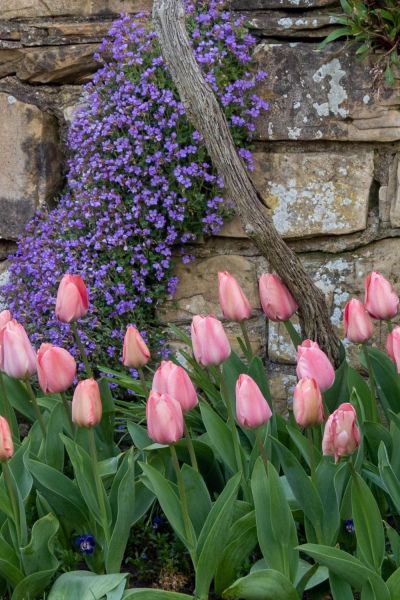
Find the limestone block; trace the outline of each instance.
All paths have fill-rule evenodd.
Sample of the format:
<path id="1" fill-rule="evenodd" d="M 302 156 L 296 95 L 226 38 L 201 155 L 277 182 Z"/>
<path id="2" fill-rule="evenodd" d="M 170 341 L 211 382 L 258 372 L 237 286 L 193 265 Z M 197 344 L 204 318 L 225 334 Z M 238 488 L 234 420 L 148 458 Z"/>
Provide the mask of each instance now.
<path id="1" fill-rule="evenodd" d="M 294 389 L 298 380 L 294 374 L 276 371 L 268 374 L 269 385 L 272 398 L 273 409 L 283 416 L 287 416 L 288 410 L 292 405 Z"/>
<path id="2" fill-rule="evenodd" d="M 259 308 L 256 267 L 254 263 L 246 258 L 236 255 L 225 256 L 220 254 L 201 260 L 197 260 L 187 265 L 178 264 L 174 273 L 179 279 L 178 289 L 174 299 L 164 304 L 159 315 L 164 322 L 180 322 L 189 321 L 196 314 L 213 314 L 222 319 L 222 314 L 218 300 L 218 279 L 217 275 L 219 271 L 228 271 L 239 281 L 253 308 Z"/>
<path id="3" fill-rule="evenodd" d="M 334 140 L 386 142 L 400 140 L 400 112 L 398 108 L 400 101 L 400 85 L 384 91 L 378 96 L 371 91 L 372 84 L 371 65 L 357 59 L 354 50 L 345 50 L 343 42 L 330 44 L 323 52 L 318 52 L 316 44 L 305 43 L 273 44 L 262 43 L 257 46 L 254 56 L 258 66 L 266 71 L 270 77 L 259 86 L 258 93 L 270 102 L 270 111 L 258 119 L 256 137 L 261 140 Z"/>
<path id="4" fill-rule="evenodd" d="M 323 7 L 330 6 L 339 6 L 339 2 L 336 0 L 233 0 L 232 4 L 232 8 L 238 10 L 257 10 L 280 9 L 293 9 L 293 10 Z"/>
<path id="5" fill-rule="evenodd" d="M 389 178 L 387 190 L 387 198 L 390 205 L 390 222 L 392 227 L 400 227 L 400 156 L 398 153 L 394 158 L 389 170 Z"/>
<path id="6" fill-rule="evenodd" d="M 151 10 L 152 0 L 51 0 L 51 2 L 46 2 L 42 0 L 14 0 L 7 2 L 3 0 L 0 13 L 1 19 L 9 20 L 14 19 L 22 19 L 40 17 L 79 16 L 88 16 L 112 14 L 118 14 L 121 12 L 130 12 L 134 13 Z"/>
<path id="7" fill-rule="evenodd" d="M 310 237 L 317 235 L 342 235 L 362 230 L 366 227 L 368 211 L 368 201 L 373 178 L 374 164 L 374 152 L 360 150 L 357 154 L 342 152 L 334 152 L 254 153 L 256 169 L 254 175 L 254 181 L 266 205 L 272 209 L 274 224 L 283 237 L 288 238 Z"/>
<path id="8" fill-rule="evenodd" d="M 36 208 L 47 200 L 57 191 L 61 178 L 60 159 L 57 126 L 54 118 L 33 105 L 18 101 L 15 97 L 4 93 L 0 93 L 0 160 L 1 164 L 0 175 L 0 238 L 15 239 L 22 231 L 25 225 L 32 217 Z"/>
<path id="9" fill-rule="evenodd" d="M 246 23 L 248 27 L 263 36 L 271 36 L 277 38 L 283 37 L 285 38 L 290 37 L 297 38 L 306 36 L 310 38 L 322 38 L 329 34 L 334 28 L 335 19 L 331 14 L 331 9 L 324 11 L 310 11 L 293 14 L 274 10 L 254 11 L 247 10 L 243 13 L 246 19 Z"/>

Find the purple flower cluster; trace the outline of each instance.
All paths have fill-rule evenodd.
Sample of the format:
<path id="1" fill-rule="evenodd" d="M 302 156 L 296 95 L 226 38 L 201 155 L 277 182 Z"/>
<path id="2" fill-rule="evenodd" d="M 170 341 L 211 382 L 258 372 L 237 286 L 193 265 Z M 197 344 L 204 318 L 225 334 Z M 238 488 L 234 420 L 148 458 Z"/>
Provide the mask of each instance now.
<path id="1" fill-rule="evenodd" d="M 201 235 L 215 233 L 222 225 L 225 208 L 222 197 L 222 183 L 213 169 L 199 134 L 189 123 L 159 50 L 156 34 L 148 28 L 143 14 L 135 19 L 123 14 L 112 26 L 97 55 L 101 67 L 84 91 L 83 106 L 71 127 L 69 137 L 68 189 L 55 210 L 38 212 L 20 241 L 10 268 L 10 280 L 4 291 L 12 313 L 31 330 L 33 342 L 49 341 L 73 347 L 68 325 L 58 323 L 54 315 L 55 293 L 62 274 L 66 272 L 81 274 L 90 291 L 91 310 L 85 321 L 86 345 L 95 361 L 107 356 L 112 364 L 119 360 L 121 344 L 126 325 L 132 322 L 141 328 L 157 331 L 156 305 L 176 291 L 177 279 L 173 275 L 173 249 L 178 244 L 183 245 Z M 253 168 L 247 140 L 254 128 L 254 119 L 268 106 L 253 92 L 257 82 L 265 77 L 264 73 L 251 72 L 251 50 L 256 42 L 243 27 L 242 20 L 225 11 L 220 0 L 205 0 L 193 6 L 187 2 L 188 25 L 196 57 L 209 83 L 219 98 L 245 162 Z M 182 251 L 184 263 L 192 259 Z"/>

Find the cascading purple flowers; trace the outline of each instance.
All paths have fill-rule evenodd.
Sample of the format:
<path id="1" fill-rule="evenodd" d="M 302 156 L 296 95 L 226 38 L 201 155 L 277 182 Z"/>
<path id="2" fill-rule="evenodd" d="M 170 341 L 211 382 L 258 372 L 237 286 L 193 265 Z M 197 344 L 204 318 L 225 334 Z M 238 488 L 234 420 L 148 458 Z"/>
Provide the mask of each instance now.
<path id="1" fill-rule="evenodd" d="M 156 305 L 176 291 L 177 280 L 173 273 L 173 248 L 193 240 L 200 235 L 216 233 L 222 225 L 225 208 L 222 197 L 222 183 L 213 169 L 199 134 L 189 123 L 160 53 L 155 33 L 145 25 L 143 14 L 134 19 L 124 14 L 112 25 L 96 56 L 102 66 L 84 90 L 83 106 L 72 124 L 69 135 L 68 189 L 53 211 L 40 210 L 28 227 L 11 262 L 9 282 L 3 291 L 12 313 L 29 328 L 34 342 L 49 341 L 55 344 L 65 343 L 70 326 L 57 322 L 54 315 L 55 293 L 63 272 L 80 273 L 90 290 L 91 310 L 85 320 L 86 344 L 96 361 L 104 349 L 110 358 L 118 361 L 125 326 L 131 322 L 140 328 L 156 327 Z M 263 72 L 253 73 L 250 68 L 251 54 L 255 41 L 243 27 L 243 21 L 224 9 L 221 0 L 206 0 L 197 8 L 187 2 L 188 25 L 196 57 L 207 79 L 221 102 L 244 161 L 252 169 L 251 154 L 248 149 L 248 140 L 254 128 L 254 119 L 268 106 L 253 92 L 257 82 L 265 77 Z M 184 262 L 191 259 L 182 252 Z"/>

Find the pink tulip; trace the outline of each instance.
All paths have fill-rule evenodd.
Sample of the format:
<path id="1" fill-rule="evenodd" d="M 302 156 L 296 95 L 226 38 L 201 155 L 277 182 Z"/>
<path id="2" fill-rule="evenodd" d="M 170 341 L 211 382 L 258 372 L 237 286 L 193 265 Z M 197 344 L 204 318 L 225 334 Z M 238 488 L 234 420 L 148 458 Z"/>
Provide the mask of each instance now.
<path id="1" fill-rule="evenodd" d="M 8 310 L 4 310 L 0 312 L 0 330 L 10 321 L 12 320 L 12 316 L 10 311 Z"/>
<path id="2" fill-rule="evenodd" d="M 395 327 L 392 332 L 388 335 L 386 343 L 386 348 L 387 352 L 391 359 L 395 362 L 398 374 L 400 371 L 400 327 Z"/>
<path id="3" fill-rule="evenodd" d="M 271 418 L 272 414 L 271 410 L 266 400 L 256 382 L 249 376 L 245 374 L 241 374 L 236 383 L 236 417 L 239 424 L 245 428 L 256 428 L 264 424 Z"/>
<path id="4" fill-rule="evenodd" d="M 298 305 L 292 295 L 278 275 L 268 273 L 261 276 L 259 282 L 259 292 L 261 304 L 265 314 L 271 321 L 286 321 L 297 311 Z"/>
<path id="5" fill-rule="evenodd" d="M 45 343 L 41 345 L 37 354 L 37 368 L 39 384 L 44 393 L 58 393 L 63 392 L 69 388 L 72 384 L 76 375 L 76 363 L 74 358 L 67 350 L 52 345 L 52 344 Z"/>
<path id="6" fill-rule="evenodd" d="M 152 390 L 148 398 L 146 406 L 146 414 L 148 435 L 154 442 L 162 444 L 171 444 L 176 442 L 183 437 L 184 425 L 182 409 L 180 403 L 166 393 L 161 394 Z"/>
<path id="7" fill-rule="evenodd" d="M 132 368 L 140 368 L 147 364 L 150 358 L 150 352 L 147 346 L 139 332 L 133 325 L 129 325 L 126 331 L 123 344 L 123 365 Z"/>
<path id="8" fill-rule="evenodd" d="M 227 272 L 218 272 L 218 281 L 219 285 L 218 289 L 219 293 L 219 301 L 224 317 L 230 320 L 239 322 L 243 320 L 247 319 L 251 316 L 252 310 L 250 304 L 241 287 L 234 277 Z"/>
<path id="9" fill-rule="evenodd" d="M 57 319 L 63 322 L 68 323 L 75 321 L 86 315 L 89 305 L 87 289 L 81 277 L 78 275 L 64 274 L 59 285 L 56 301 L 56 308 L 55 310 Z"/>
<path id="10" fill-rule="evenodd" d="M 11 320 L 6 323 L 4 327 L 0 330 L 0 369 L 11 377 L 18 379 L 25 379 L 36 373 L 36 354 L 30 342 L 24 327 L 15 320 Z"/>
<path id="11" fill-rule="evenodd" d="M 344 309 L 344 325 L 345 335 L 352 343 L 364 343 L 372 337 L 373 331 L 373 325 L 369 315 L 363 303 L 356 299 L 351 299 L 346 305 Z"/>
<path id="12" fill-rule="evenodd" d="M 102 404 L 99 387 L 97 381 L 91 378 L 79 382 L 74 392 L 72 402 L 72 421 L 81 427 L 89 428 L 94 427 L 101 422 L 102 414 Z"/>
<path id="13" fill-rule="evenodd" d="M 357 415 L 355 410 L 350 403 L 343 403 L 328 418 L 325 428 L 322 444 L 322 450 L 324 455 L 330 455 L 335 456 L 335 462 L 337 462 L 338 458 L 352 454 L 360 444 L 360 432 L 356 422 Z"/>
<path id="14" fill-rule="evenodd" d="M 302 378 L 297 384 L 294 391 L 293 406 L 293 411 L 296 422 L 303 428 L 313 426 L 322 423 L 324 418 L 324 411 L 321 393 L 318 385 L 315 379 L 311 378 Z"/>
<path id="15" fill-rule="evenodd" d="M 191 331 L 191 336 L 194 356 L 197 362 L 203 366 L 218 365 L 225 361 L 229 356 L 231 352 L 230 344 L 221 322 L 215 317 L 211 315 L 203 317 L 198 315 L 192 318 Z"/>
<path id="16" fill-rule="evenodd" d="M 9 425 L 7 421 L 4 417 L 0 416 L 0 461 L 5 461 L 9 459 L 13 456 L 14 451 L 14 447 L 13 443 L 12 436 Z"/>
<path id="17" fill-rule="evenodd" d="M 296 371 L 298 379 L 307 378 L 311 378 L 315 379 L 321 391 L 324 391 L 331 387 L 335 379 L 335 372 L 333 367 L 325 353 L 320 349 L 318 343 L 310 340 L 305 340 L 297 349 L 297 353 L 296 357 L 297 361 L 297 366 Z"/>
<path id="18" fill-rule="evenodd" d="M 153 379 L 152 390 L 161 394 L 166 393 L 180 403 L 183 412 L 186 413 L 195 407 L 198 403 L 197 393 L 191 380 L 184 368 L 170 361 L 162 361 L 161 365 L 156 371 Z"/>
<path id="19" fill-rule="evenodd" d="M 390 282 L 377 272 L 373 272 L 367 276 L 365 282 L 365 306 L 370 315 L 376 319 L 387 320 L 397 315 L 399 303 L 399 299 Z"/>

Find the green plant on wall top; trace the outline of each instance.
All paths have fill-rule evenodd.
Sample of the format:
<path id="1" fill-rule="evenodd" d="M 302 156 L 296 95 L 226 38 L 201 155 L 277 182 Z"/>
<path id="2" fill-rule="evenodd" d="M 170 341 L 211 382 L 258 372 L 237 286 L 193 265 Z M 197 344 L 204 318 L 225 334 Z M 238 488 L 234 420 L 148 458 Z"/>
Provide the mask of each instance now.
<path id="1" fill-rule="evenodd" d="M 394 86 L 396 69 L 400 66 L 400 5 L 399 0 L 339 0 L 345 15 L 335 15 L 335 22 L 342 26 L 335 30 L 322 42 L 321 47 L 325 47 L 330 42 L 346 36 L 350 45 L 358 44 L 356 54 L 363 60 L 372 55 L 377 55 L 378 59 L 376 67 L 376 78 L 380 79 L 384 73 L 385 82 L 390 86 Z"/>

